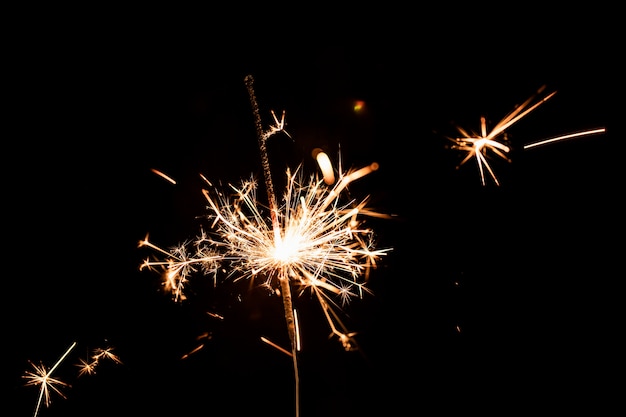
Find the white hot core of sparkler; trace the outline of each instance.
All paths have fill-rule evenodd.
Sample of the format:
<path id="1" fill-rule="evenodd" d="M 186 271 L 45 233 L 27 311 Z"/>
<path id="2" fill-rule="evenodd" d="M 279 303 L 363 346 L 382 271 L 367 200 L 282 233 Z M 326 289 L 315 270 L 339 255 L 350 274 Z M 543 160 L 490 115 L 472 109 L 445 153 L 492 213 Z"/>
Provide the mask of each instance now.
<path id="1" fill-rule="evenodd" d="M 290 264 L 297 256 L 297 245 L 290 239 L 283 239 L 276 241 L 273 249 L 272 256 L 273 259 L 282 264 Z"/>

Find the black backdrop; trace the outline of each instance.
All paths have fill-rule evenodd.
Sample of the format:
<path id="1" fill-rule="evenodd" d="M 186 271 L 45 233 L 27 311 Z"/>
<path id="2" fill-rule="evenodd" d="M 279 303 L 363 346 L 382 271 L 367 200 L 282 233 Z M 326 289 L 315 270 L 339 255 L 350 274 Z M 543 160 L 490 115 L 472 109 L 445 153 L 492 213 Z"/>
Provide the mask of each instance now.
<path id="1" fill-rule="evenodd" d="M 262 25 L 238 41 L 235 31 L 202 31 L 182 35 L 155 23 L 96 26 L 82 23 L 79 30 L 43 29 L 25 45 L 12 47 L 9 105 L 5 146 L 5 338 L 11 415 L 33 415 L 38 388 L 22 386 L 30 360 L 51 366 L 74 341 L 77 346 L 54 374 L 73 385 L 39 415 L 108 415 L 118 412 L 140 415 L 293 415 L 293 376 L 290 358 L 260 341 L 262 335 L 285 345 L 287 338 L 280 299 L 244 285 L 201 286 L 189 301 L 178 305 L 162 292 L 158 274 L 138 269 L 150 252 L 136 246 L 147 234 L 159 245 L 173 245 L 197 234 L 198 217 L 205 213 L 200 175 L 225 183 L 262 175 L 254 123 L 244 77 L 253 74 L 261 116 L 267 126 L 271 110 L 286 111 L 288 137 L 273 137 L 269 155 L 277 179 L 288 165 L 315 169 L 310 151 L 319 146 L 334 157 L 340 149 L 344 166 L 358 167 L 377 161 L 381 168 L 350 187 L 355 196 L 370 195 L 372 207 L 397 216 L 391 220 L 372 220 L 381 247 L 394 248 L 371 277 L 372 294 L 346 308 L 348 326 L 356 331 L 362 352 L 345 352 L 329 332 L 318 306 L 306 297 L 298 298 L 304 343 L 300 363 L 302 417 L 323 416 L 420 414 L 429 410 L 509 413 L 513 410 L 566 409 L 609 403 L 615 392 L 607 378 L 615 367 L 621 222 L 620 138 L 609 120 L 616 88 L 609 29 L 570 22 L 541 32 L 530 27 L 549 26 L 537 20 L 529 27 L 510 23 L 478 29 L 442 19 L 433 32 L 405 19 L 390 32 L 373 25 L 348 23 L 327 41 L 293 38 L 294 30 Z M 491 161 L 501 185 L 481 184 L 474 160 L 455 169 L 463 154 L 447 149 L 456 124 L 478 132 L 481 115 L 492 125 L 544 85 L 557 94 L 509 129 L 512 162 Z M 106 363 L 92 376 L 76 377 L 76 363 L 94 348 L 111 345 L 124 364 Z M 562 134 L 605 126 L 607 133 L 525 150 L 523 145 Z M 175 187 L 153 174 L 153 167 L 177 179 Z M 182 361 L 181 357 L 202 342 L 205 347 Z M 213 320 L 206 311 L 222 312 L 225 320 Z M 366 103 L 363 112 L 353 110 L 357 99 Z"/>

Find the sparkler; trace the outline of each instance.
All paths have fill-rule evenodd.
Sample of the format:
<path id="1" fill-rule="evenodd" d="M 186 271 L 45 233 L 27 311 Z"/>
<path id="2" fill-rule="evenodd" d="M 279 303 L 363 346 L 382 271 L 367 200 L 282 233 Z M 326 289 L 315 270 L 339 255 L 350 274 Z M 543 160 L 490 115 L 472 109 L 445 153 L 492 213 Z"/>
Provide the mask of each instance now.
<path id="1" fill-rule="evenodd" d="M 162 249 L 148 240 L 148 236 L 139 242 L 139 247 L 146 246 L 165 256 L 165 259 L 147 259 L 139 268 L 157 268 L 162 270 L 166 288 L 178 302 L 184 300 L 184 288 L 192 274 L 199 271 L 213 279 L 214 285 L 225 263 L 229 266 L 226 278 L 253 280 L 258 277 L 264 281 L 261 285 L 282 297 L 291 351 L 281 348 L 264 338 L 261 339 L 292 356 L 295 384 L 296 417 L 299 415 L 299 378 L 297 353 L 300 349 L 299 331 L 296 311 L 293 306 L 292 291 L 300 295 L 309 290 L 318 300 L 333 336 L 338 338 L 346 350 L 356 349 L 355 333 L 347 331 L 336 310 L 340 302 L 345 304 L 353 297 L 367 293 L 368 270 L 377 266 L 377 261 L 391 249 L 375 249 L 373 231 L 363 225 L 362 215 L 386 217 L 366 209 L 367 200 L 342 202 L 340 198 L 350 183 L 377 170 L 377 162 L 357 170 L 338 171 L 336 182 L 326 163 L 322 166 L 324 180 L 312 175 L 306 181 L 300 167 L 293 172 L 287 168 L 286 175 L 287 184 L 280 206 L 274 189 L 266 144 L 271 136 L 285 132 L 284 111 L 280 120 L 272 113 L 275 124 L 264 131 L 253 87 L 253 78 L 249 75 L 245 79 L 254 117 L 268 201 L 265 207 L 257 198 L 258 183 L 253 179 L 242 181 L 240 186 L 230 185 L 230 196 L 217 189 L 202 191 L 208 203 L 212 234 L 202 230 L 195 240 L 185 242 L 169 250 Z M 323 152 L 316 150 L 315 157 L 320 161 L 330 161 Z M 211 183 L 203 177 L 211 188 Z"/>

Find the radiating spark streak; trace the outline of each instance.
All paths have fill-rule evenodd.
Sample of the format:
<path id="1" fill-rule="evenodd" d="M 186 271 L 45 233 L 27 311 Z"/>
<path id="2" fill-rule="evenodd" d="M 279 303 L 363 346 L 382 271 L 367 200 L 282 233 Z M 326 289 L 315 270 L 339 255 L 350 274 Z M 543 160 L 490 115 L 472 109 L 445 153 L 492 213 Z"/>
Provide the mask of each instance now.
<path id="1" fill-rule="evenodd" d="M 358 170 L 350 172 L 346 175 L 341 177 L 337 183 L 331 190 L 328 194 L 325 201 L 321 207 L 325 209 L 330 204 L 336 201 L 343 189 L 347 186 L 352 182 L 379 169 L 379 164 L 375 162 L 367 166 L 362 168 Z"/>
<path id="2" fill-rule="evenodd" d="M 79 364 L 75 365 L 80 368 L 79 372 L 79 376 L 86 375 L 91 375 L 95 374 L 96 367 L 102 359 L 108 359 L 112 361 L 117 364 L 122 364 L 122 362 L 118 356 L 112 353 L 113 348 L 109 347 L 105 349 L 101 348 L 94 349 L 94 350 L 91 356 L 92 361 L 87 361 L 83 359 L 79 359 Z"/>
<path id="3" fill-rule="evenodd" d="M 50 394 L 49 390 L 51 389 L 63 398 L 66 398 L 57 386 L 69 386 L 69 384 L 51 377 L 58 366 L 63 362 L 66 357 L 75 346 L 77 342 L 73 342 L 65 352 L 49 370 L 42 364 L 36 365 L 31 362 L 34 372 L 27 371 L 23 377 L 29 381 L 25 385 L 40 385 L 40 391 L 34 413 L 34 417 L 38 415 L 42 399 L 47 407 L 50 403 Z"/>
<path id="4" fill-rule="evenodd" d="M 485 177 L 485 170 L 497 186 L 501 185 L 496 176 L 487 159 L 487 152 L 490 151 L 499 157 L 509 162 L 511 162 L 507 155 L 511 149 L 500 140 L 506 140 L 505 131 L 507 129 L 544 103 L 556 94 L 556 91 L 552 92 L 533 104 L 535 97 L 544 91 L 546 86 L 544 85 L 538 89 L 536 93 L 530 97 L 497 123 L 491 131 L 487 131 L 486 121 L 485 117 L 481 117 L 481 133 L 477 134 L 469 132 L 462 128 L 457 126 L 457 129 L 462 137 L 452 138 L 447 138 L 453 142 L 452 149 L 454 149 L 467 152 L 457 167 L 458 168 L 472 158 L 476 159 L 482 185 L 486 186 Z"/>
<path id="5" fill-rule="evenodd" d="M 204 344 L 200 344 L 200 345 L 193 349 L 189 352 L 185 354 L 181 357 L 181 360 L 185 360 L 186 359 L 193 354 L 198 352 L 199 351 L 204 348 L 205 345 Z"/>
<path id="6" fill-rule="evenodd" d="M 538 102 L 527 108 L 534 98 L 544 90 L 547 87 L 544 85 L 538 89 L 535 95 L 528 98 L 525 102 L 520 105 L 497 124 L 487 136 L 487 138 L 492 139 L 504 132 L 508 128 L 545 102 L 556 94 L 556 90 L 543 98 Z"/>
<path id="7" fill-rule="evenodd" d="M 320 149 L 321 148 L 317 148 L 312 151 L 312 155 L 316 160 L 319 166 L 323 176 L 324 182 L 328 185 L 332 185 L 335 181 L 335 177 L 333 169 L 332 164 L 327 154 Z"/>
<path id="8" fill-rule="evenodd" d="M 175 185 L 176 185 L 176 181 L 169 176 L 160 171 L 153 168 L 154 169 L 151 169 L 152 172 L 160 176 L 171 183 Z"/>
<path id="9" fill-rule="evenodd" d="M 293 354 L 289 351 L 283 348 L 266 338 L 262 336 L 261 339 L 264 342 L 275 348 L 281 352 L 291 357 L 292 355 Z"/>
<path id="10" fill-rule="evenodd" d="M 297 312 L 294 308 L 293 313 L 294 321 L 296 332 L 296 350 L 299 351 L 301 350 L 300 333 L 299 323 L 298 320 Z"/>
<path id="11" fill-rule="evenodd" d="M 212 317 L 220 320 L 224 320 L 224 317 L 216 313 L 208 312 L 207 313 L 208 315 Z"/>
<path id="12" fill-rule="evenodd" d="M 606 129 L 604 128 L 595 129 L 563 135 L 543 140 L 525 145 L 523 148 L 524 150 L 533 148 L 538 146 L 542 146 L 547 144 L 556 142 L 568 139 L 574 138 L 591 135 L 595 134 L 604 133 Z"/>
<path id="13" fill-rule="evenodd" d="M 356 341 L 352 338 L 358 333 L 354 332 L 348 332 L 345 328 L 343 324 L 338 318 L 335 311 L 327 304 L 326 300 L 321 298 L 321 293 L 315 293 L 318 295 L 318 299 L 325 315 L 326 315 L 331 328 L 331 337 L 334 336 L 338 337 L 344 348 L 344 349 L 348 351 L 357 349 Z M 337 327 L 338 326 L 342 327 L 341 332 Z M 330 318 L 332 314 L 333 318 Z"/>
<path id="14" fill-rule="evenodd" d="M 186 359 L 193 354 L 194 354 L 203 349 L 206 344 L 202 343 L 187 353 L 182 356 L 181 359 L 182 360 Z M 212 339 L 212 334 L 209 332 L 205 332 L 196 337 L 196 340 L 199 341 L 204 339 L 208 341 L 208 340 Z"/>
<path id="15" fill-rule="evenodd" d="M 287 113 L 283 110 L 282 114 L 281 121 L 279 122 L 273 110 L 270 111 L 276 124 L 277 125 L 271 126 L 270 125 L 270 130 L 267 132 L 265 132 L 265 138 L 269 138 L 269 136 L 273 135 L 273 134 L 281 132 L 288 136 L 291 139 L 291 135 L 284 129 L 285 123 L 285 113 Z"/>

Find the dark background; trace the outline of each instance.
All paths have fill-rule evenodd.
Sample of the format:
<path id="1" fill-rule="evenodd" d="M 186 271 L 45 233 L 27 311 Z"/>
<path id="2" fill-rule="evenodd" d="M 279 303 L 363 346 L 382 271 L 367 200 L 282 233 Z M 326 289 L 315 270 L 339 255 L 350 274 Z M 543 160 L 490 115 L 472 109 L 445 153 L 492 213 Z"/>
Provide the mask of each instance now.
<path id="1" fill-rule="evenodd" d="M 381 247 L 394 248 L 370 277 L 373 295 L 351 303 L 344 312 L 349 329 L 356 331 L 361 352 L 346 352 L 332 339 L 319 306 L 305 297 L 297 298 L 304 344 L 300 359 L 301 416 L 415 415 L 430 411 L 495 413 L 608 408 L 617 397 L 618 336 L 621 330 L 620 263 L 623 229 L 621 126 L 608 119 L 615 111 L 618 65 L 612 58 L 616 40 L 607 19 L 611 11 L 581 11 L 574 21 L 532 10 L 486 22 L 486 16 L 437 14 L 410 18 L 401 9 L 366 21 L 357 19 L 299 27 L 302 17 L 215 29 L 221 17 L 214 15 L 179 32 L 165 18 L 115 18 L 51 24 L 44 11 L 25 23 L 9 44 L 5 66 L 9 67 L 4 160 L 5 210 L 5 367 L 7 407 L 11 415 L 33 415 L 39 389 L 22 385 L 30 360 L 51 366 L 74 341 L 77 346 L 54 374 L 71 385 L 40 416 L 159 415 L 294 415 L 292 360 L 260 340 L 261 335 L 287 346 L 281 299 L 241 284 L 226 283 L 214 289 L 200 284 L 186 303 L 176 304 L 162 290 L 158 273 L 138 270 L 149 251 L 136 245 L 144 236 L 165 247 L 195 236 L 204 208 L 200 175 L 225 183 L 262 175 L 253 116 L 243 78 L 251 73 L 265 128 L 271 121 L 270 110 L 286 111 L 287 130 L 294 140 L 279 135 L 270 140 L 270 161 L 277 179 L 301 162 L 308 173 L 316 170 L 309 152 L 319 146 L 335 158 L 340 146 L 344 167 L 360 167 L 377 160 L 381 168 L 349 188 L 356 197 L 370 195 L 372 208 L 396 215 L 393 220 L 371 220 Z M 474 159 L 456 170 L 462 154 L 447 148 L 457 125 L 479 132 L 481 115 L 492 126 L 543 85 L 557 94 L 509 129 L 512 162 L 492 161 L 501 185 L 481 185 Z M 124 364 L 103 363 L 94 375 L 77 378 L 76 363 L 94 348 L 112 346 Z M 523 146 L 552 136 L 605 126 L 606 133 L 523 151 Z M 211 336 L 203 349 L 181 361 L 207 331 Z M 178 180 L 175 187 L 152 173 L 154 167 Z M 365 101 L 364 112 L 353 112 L 355 100 Z M 223 314 L 222 322 L 207 316 L 207 311 Z"/>

